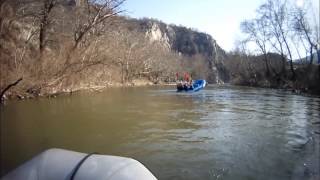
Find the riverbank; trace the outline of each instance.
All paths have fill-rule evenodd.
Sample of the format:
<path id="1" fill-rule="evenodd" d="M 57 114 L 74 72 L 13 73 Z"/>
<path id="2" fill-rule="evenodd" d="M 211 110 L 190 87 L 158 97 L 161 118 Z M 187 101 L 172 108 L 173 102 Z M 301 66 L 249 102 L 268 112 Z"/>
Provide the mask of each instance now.
<path id="1" fill-rule="evenodd" d="M 45 98 L 54 98 L 58 96 L 65 95 L 71 95 L 75 93 L 83 91 L 86 92 L 101 92 L 106 89 L 111 88 L 135 87 L 159 86 L 176 86 L 176 82 L 154 82 L 144 79 L 136 79 L 129 83 L 111 82 L 107 83 L 103 85 L 87 84 L 82 84 L 77 86 L 61 88 L 38 88 L 34 87 L 30 88 L 22 88 L 18 86 L 11 89 L 4 95 L 3 100 L 4 102 L 10 100 L 24 100 L 38 98 L 42 97 Z M 282 91 L 285 91 L 300 95 L 319 95 L 319 91 L 311 91 L 307 89 L 296 89 L 289 86 L 280 86 L 282 87 L 269 86 L 265 84 L 255 85 L 248 85 L 236 84 L 226 83 L 222 85 L 234 85 L 246 87 L 261 88 L 270 89 L 274 89 Z"/>
<path id="2" fill-rule="evenodd" d="M 20 88 L 18 84 L 16 87 L 13 87 L 4 94 L 3 99 L 4 102 L 8 100 L 21 100 L 32 99 L 41 97 L 54 98 L 61 95 L 70 95 L 74 93 L 82 91 L 93 92 L 100 92 L 108 88 L 134 87 L 153 86 L 176 86 L 175 82 L 154 82 L 144 79 L 136 79 L 129 83 L 111 82 L 102 85 L 88 84 L 81 84 L 76 86 L 60 88 L 56 87 L 52 87 L 50 88 L 48 87 L 42 88 L 35 86 L 29 88 L 21 87 Z"/>
<path id="3" fill-rule="evenodd" d="M 280 79 L 275 78 L 267 79 L 263 79 L 257 80 L 253 78 L 254 79 L 241 79 L 240 77 L 236 79 L 233 79 L 230 83 L 234 85 L 243 86 L 254 87 L 272 89 L 277 89 L 282 90 L 289 91 L 296 94 L 303 94 L 320 95 L 320 84 L 316 83 L 318 82 L 318 77 L 313 77 L 315 78 L 311 81 L 309 80 L 305 77 L 301 77 L 294 81 L 287 79 L 282 78 Z"/>

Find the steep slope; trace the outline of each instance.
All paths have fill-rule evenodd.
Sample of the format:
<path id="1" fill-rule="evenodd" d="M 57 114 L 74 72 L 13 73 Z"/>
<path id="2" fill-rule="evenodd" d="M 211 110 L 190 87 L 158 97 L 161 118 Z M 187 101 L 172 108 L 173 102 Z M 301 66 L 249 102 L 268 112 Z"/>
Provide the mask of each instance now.
<path id="1" fill-rule="evenodd" d="M 162 45 L 168 49 L 188 57 L 192 57 L 197 55 L 201 55 L 208 63 L 210 71 L 209 82 L 212 83 L 220 83 L 224 82 L 228 80 L 228 76 L 226 71 L 224 67 L 224 61 L 226 58 L 226 53 L 209 34 L 204 33 L 190 28 L 174 25 L 172 24 L 168 25 L 158 20 L 143 18 L 145 19 L 133 19 L 129 18 L 127 19 L 131 24 L 130 28 L 137 29 L 142 32 L 152 41 L 156 41 L 161 42 Z"/>
<path id="2" fill-rule="evenodd" d="M 11 96 L 22 95 L 26 97 L 30 96 L 47 95 L 63 92 L 70 92 L 82 89 L 87 89 L 112 85 L 128 85 L 135 84 L 136 80 L 152 83 L 171 82 L 175 81 L 175 72 L 190 72 L 194 79 L 206 79 L 211 83 L 222 83 L 228 78 L 224 65 L 225 53 L 210 35 L 181 26 L 169 25 L 159 21 L 150 19 L 134 19 L 121 16 L 115 16 L 97 25 L 90 26 L 88 25 L 96 15 L 99 5 L 81 6 L 81 1 L 57 1 L 47 17 L 43 15 L 44 1 L 27 1 L 11 0 L 1 4 L 0 33 L 0 53 L 1 57 L 0 62 L 1 71 L 0 82 L 0 90 L 4 89 L 9 84 L 23 77 L 23 81 L 19 85 L 6 94 Z"/>

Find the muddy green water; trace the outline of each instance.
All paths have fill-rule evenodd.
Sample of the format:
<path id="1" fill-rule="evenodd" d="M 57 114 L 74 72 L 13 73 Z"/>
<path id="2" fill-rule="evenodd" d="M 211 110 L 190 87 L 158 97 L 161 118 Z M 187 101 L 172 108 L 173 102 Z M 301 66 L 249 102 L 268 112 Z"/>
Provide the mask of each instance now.
<path id="1" fill-rule="evenodd" d="M 62 96 L 52 99 L 43 99 L 12 102 L 1 108 L 1 176 L 38 153 L 48 148 L 63 148 L 83 152 L 97 152 L 105 154 L 125 156 L 134 158 L 140 161 L 160 179 L 271 179 L 275 180 L 319 178 L 320 157 L 319 152 L 319 142 L 320 98 L 316 97 L 295 95 L 290 93 L 276 90 L 251 88 L 243 88 L 231 86 L 209 86 L 205 90 L 195 93 L 176 93 L 172 87 L 128 88 L 118 88 L 108 89 L 99 93 L 78 93 L 71 96 Z"/>

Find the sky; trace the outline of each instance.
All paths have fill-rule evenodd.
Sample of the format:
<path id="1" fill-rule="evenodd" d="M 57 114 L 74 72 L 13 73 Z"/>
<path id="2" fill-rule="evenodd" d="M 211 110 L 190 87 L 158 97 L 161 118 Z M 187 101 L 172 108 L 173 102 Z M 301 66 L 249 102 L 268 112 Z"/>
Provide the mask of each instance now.
<path id="1" fill-rule="evenodd" d="M 198 31 L 210 34 L 224 50 L 229 51 L 233 50 L 235 45 L 235 41 L 241 39 L 242 35 L 240 28 L 240 23 L 245 20 L 254 18 L 256 10 L 265 0 L 126 0 L 123 9 L 126 10 L 126 15 L 131 17 L 138 18 L 148 17 L 157 19 L 169 24 L 182 25 L 191 28 L 197 29 Z M 311 0 L 317 12 L 319 12 L 319 0 Z M 305 0 L 292 0 L 299 6 L 303 5 Z"/>
<path id="2" fill-rule="evenodd" d="M 123 8 L 127 11 L 126 14 L 131 17 L 139 18 L 146 17 L 158 19 L 166 23 L 186 26 L 187 27 L 196 29 L 201 32 L 205 32 L 211 35 L 218 43 L 222 48 L 228 51 L 232 50 L 234 45 L 235 40 L 241 36 L 240 25 L 241 22 L 246 19 L 254 18 L 256 8 L 264 1 L 260 0 L 127 0 Z"/>

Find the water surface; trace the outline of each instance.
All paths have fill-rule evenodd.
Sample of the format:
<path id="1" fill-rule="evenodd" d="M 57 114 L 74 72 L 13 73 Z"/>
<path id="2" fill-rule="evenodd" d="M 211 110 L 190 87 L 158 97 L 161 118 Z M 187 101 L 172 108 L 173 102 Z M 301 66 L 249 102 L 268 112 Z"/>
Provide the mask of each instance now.
<path id="1" fill-rule="evenodd" d="M 172 87 L 126 88 L 112 88 L 99 93 L 78 93 L 71 96 L 62 96 L 52 99 L 43 99 L 14 102 L 10 102 L 1 109 L 1 171 L 2 175 L 38 153 L 48 148 L 62 148 L 85 152 L 98 152 L 104 154 L 126 156 L 134 158 L 140 161 L 160 179 L 280 179 L 305 179 L 319 177 L 319 140 L 320 98 L 316 97 L 295 95 L 290 93 L 276 90 L 227 86 L 209 86 L 205 90 L 195 93 L 176 93 Z"/>

